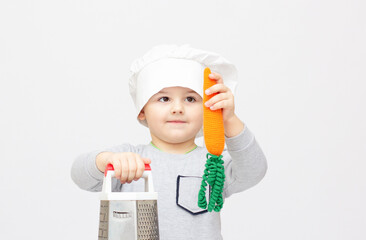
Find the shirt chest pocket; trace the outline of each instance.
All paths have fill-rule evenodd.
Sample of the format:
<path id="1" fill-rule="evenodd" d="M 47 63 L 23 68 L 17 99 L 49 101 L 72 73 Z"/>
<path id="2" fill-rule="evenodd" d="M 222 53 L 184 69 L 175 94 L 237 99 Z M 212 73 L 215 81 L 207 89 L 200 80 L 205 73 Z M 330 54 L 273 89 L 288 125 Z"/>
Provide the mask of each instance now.
<path id="1" fill-rule="evenodd" d="M 186 176 L 178 175 L 177 180 L 176 202 L 178 206 L 190 213 L 194 215 L 205 213 L 208 211 L 204 209 L 203 209 L 198 206 L 198 197 L 200 188 L 202 181 L 202 177 L 196 176 Z M 206 199 L 209 200 L 209 198 L 211 187 L 208 185 L 206 188 Z"/>

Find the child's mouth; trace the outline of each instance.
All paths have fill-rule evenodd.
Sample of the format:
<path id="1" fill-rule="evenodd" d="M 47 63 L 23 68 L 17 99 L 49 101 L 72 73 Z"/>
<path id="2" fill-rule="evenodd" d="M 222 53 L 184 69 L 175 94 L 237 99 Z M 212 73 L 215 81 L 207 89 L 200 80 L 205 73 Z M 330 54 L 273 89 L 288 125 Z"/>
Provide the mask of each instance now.
<path id="1" fill-rule="evenodd" d="M 187 122 L 181 121 L 168 121 L 168 123 L 185 123 Z"/>

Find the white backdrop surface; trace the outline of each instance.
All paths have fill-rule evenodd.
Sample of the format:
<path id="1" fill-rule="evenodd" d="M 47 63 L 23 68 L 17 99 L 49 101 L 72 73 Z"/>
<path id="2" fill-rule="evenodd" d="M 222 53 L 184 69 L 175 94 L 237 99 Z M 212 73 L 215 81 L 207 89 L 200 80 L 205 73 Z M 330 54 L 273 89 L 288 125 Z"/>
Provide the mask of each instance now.
<path id="1" fill-rule="evenodd" d="M 85 1 L 18 1 L 2 0 L 0 4 L 0 144 L 1 148 L 0 183 L 0 239 L 97 239 L 99 208 L 98 194 L 81 190 L 71 181 L 70 168 L 76 156 L 85 152 L 126 142 L 137 144 L 150 142 L 148 130 L 138 124 L 127 84 L 131 62 L 155 45 L 162 43 L 190 44 L 195 47 L 220 53 L 236 65 L 239 71 L 239 82 L 236 100 L 236 113 L 254 133 L 268 160 L 268 173 L 257 186 L 228 198 L 222 211 L 222 231 L 224 239 L 243 240 L 279 239 L 283 240 L 366 239 L 366 162 L 366 116 L 365 112 L 366 92 L 366 26 L 366 3 L 360 0 L 305 0 L 193 1 L 146 1 Z"/>

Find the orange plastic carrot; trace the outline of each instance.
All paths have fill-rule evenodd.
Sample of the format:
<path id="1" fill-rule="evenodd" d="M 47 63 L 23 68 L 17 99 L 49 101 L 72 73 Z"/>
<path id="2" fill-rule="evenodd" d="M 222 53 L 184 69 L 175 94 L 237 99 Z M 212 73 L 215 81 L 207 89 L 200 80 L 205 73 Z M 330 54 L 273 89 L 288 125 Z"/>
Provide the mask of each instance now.
<path id="1" fill-rule="evenodd" d="M 210 153 L 215 155 L 220 156 L 223 151 L 225 145 L 224 128 L 222 112 L 222 109 L 212 110 L 204 105 L 203 107 L 204 111 L 203 120 L 203 127 L 205 144 L 207 149 Z M 204 73 L 204 82 L 203 89 L 204 92 L 203 97 L 203 104 L 217 94 L 217 93 L 209 95 L 204 94 L 207 89 L 216 84 L 216 80 L 211 80 L 208 76 L 211 72 L 210 68 L 205 68 Z"/>

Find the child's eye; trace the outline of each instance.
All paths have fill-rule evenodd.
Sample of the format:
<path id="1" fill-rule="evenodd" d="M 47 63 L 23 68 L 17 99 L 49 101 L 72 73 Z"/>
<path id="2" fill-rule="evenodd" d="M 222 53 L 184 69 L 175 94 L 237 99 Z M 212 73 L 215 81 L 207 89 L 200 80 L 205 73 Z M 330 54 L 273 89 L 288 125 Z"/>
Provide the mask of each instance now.
<path id="1" fill-rule="evenodd" d="M 163 102 L 165 102 L 169 100 L 169 98 L 167 97 L 161 97 L 161 99 L 160 97 L 158 101 Z"/>
<path id="2" fill-rule="evenodd" d="M 194 97 L 188 97 L 186 98 L 188 102 L 195 102 L 196 101 Z"/>

